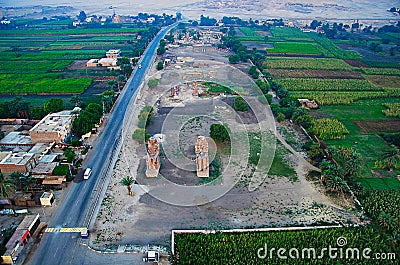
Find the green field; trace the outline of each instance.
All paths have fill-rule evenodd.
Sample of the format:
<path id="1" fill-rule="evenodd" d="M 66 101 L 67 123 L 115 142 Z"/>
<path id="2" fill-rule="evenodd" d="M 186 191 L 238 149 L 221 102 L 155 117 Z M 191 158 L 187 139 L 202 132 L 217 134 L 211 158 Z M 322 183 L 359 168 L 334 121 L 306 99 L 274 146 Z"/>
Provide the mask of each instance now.
<path id="1" fill-rule="evenodd" d="M 279 82 L 283 87 L 290 91 L 337 91 L 341 92 L 348 91 L 383 91 L 383 88 L 376 87 L 371 85 L 368 81 L 364 80 L 350 79 L 328 79 L 306 78 L 287 78 L 285 79 L 280 79 Z"/>
<path id="2" fill-rule="evenodd" d="M 321 249 L 328 246 L 337 247 L 337 241 L 340 236 L 346 238 L 346 245 L 343 252 L 348 248 L 357 248 L 361 249 L 370 248 L 375 252 L 396 252 L 396 245 L 374 228 L 370 227 L 348 227 L 346 228 L 340 228 L 318 229 L 294 231 L 280 231 L 237 233 L 181 234 L 175 234 L 174 257 L 174 264 L 273 264 L 372 264 L 382 264 L 381 261 L 358 259 L 331 259 L 326 255 L 321 255 Z M 300 258 L 289 258 L 283 260 L 277 257 L 276 253 L 279 248 L 287 249 L 284 255 L 288 256 L 289 249 L 300 249 Z M 322 256 L 319 258 L 307 258 L 307 255 L 301 258 L 303 248 L 312 248 L 316 249 L 316 256 Z M 260 248 L 263 250 L 267 245 L 266 257 L 262 258 L 258 257 L 257 253 Z M 274 249 L 272 257 L 270 254 L 270 249 Z M 261 250 L 260 254 L 265 254 Z"/>
<path id="3" fill-rule="evenodd" d="M 313 42 L 313 40 L 308 34 L 303 32 L 299 29 L 298 28 L 282 27 L 272 27 L 270 30 L 273 37 L 272 40 L 287 41 Z"/>
<path id="4" fill-rule="evenodd" d="M 338 59 L 330 58 L 292 58 L 276 57 L 267 59 L 264 65 L 268 70 L 269 68 L 276 69 L 304 69 L 325 70 L 352 70 L 353 68 L 342 60 Z"/>
<path id="5" fill-rule="evenodd" d="M 380 99 L 360 100 L 349 105 L 337 106 L 323 106 L 317 110 L 312 110 L 311 114 L 316 117 L 322 117 L 335 118 L 342 122 L 350 132 L 345 139 L 337 140 L 330 140 L 326 142 L 331 145 L 353 147 L 362 155 L 364 162 L 361 169 L 361 178 L 372 178 L 373 176 L 371 171 L 374 167 L 375 161 L 380 160 L 386 151 L 393 147 L 377 134 L 362 134 L 359 127 L 353 123 L 354 121 L 383 120 L 392 120 L 395 118 L 387 118 L 382 112 L 385 108 L 381 103 L 388 102 L 399 102 L 400 99 L 392 98 L 388 98 L 386 99 Z"/>
<path id="6" fill-rule="evenodd" d="M 138 33 L 148 30 L 143 28 L 114 28 L 62 29 L 59 25 L 65 25 L 65 21 L 59 22 L 41 22 L 36 30 L 18 29 L 0 31 L 0 48 L 2 48 L 2 57 L 3 61 L 0 67 L 0 93 L 25 95 L 26 94 L 61 94 L 82 93 L 92 84 L 94 77 L 101 76 L 114 75 L 114 73 L 108 73 L 105 68 L 103 71 L 90 69 L 67 69 L 74 61 L 105 57 L 105 52 L 109 49 L 119 48 L 124 56 L 130 57 L 132 53 L 132 46 L 127 43 L 136 41 Z"/>
<path id="7" fill-rule="evenodd" d="M 245 27 L 239 27 L 239 30 L 246 36 L 253 36 L 257 37 L 260 36 L 253 28 Z"/>
<path id="8" fill-rule="evenodd" d="M 361 183 L 361 184 L 365 190 L 400 190 L 400 181 L 396 178 L 362 178 L 357 181 Z"/>
<path id="9" fill-rule="evenodd" d="M 320 50 L 314 44 L 305 42 L 274 42 L 274 48 L 272 49 L 267 49 L 268 54 L 269 53 L 274 53 L 293 54 L 307 54 L 320 55 L 322 54 Z"/>
<path id="10" fill-rule="evenodd" d="M 315 42 L 319 44 L 320 45 L 320 49 L 325 56 L 328 57 L 332 57 L 340 59 L 357 60 L 362 59 L 361 55 L 357 52 L 349 50 L 345 50 L 337 46 L 334 42 L 327 38 L 316 36 L 318 35 L 312 35 Z"/>

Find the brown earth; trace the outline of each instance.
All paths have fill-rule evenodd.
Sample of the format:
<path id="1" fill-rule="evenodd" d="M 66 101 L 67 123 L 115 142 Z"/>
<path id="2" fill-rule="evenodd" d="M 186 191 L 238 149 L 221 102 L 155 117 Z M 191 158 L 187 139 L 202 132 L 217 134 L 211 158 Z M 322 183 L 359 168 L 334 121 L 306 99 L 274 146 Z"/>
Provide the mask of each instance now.
<path id="1" fill-rule="evenodd" d="M 356 60 L 344 60 L 345 62 L 351 66 L 355 67 L 359 67 L 368 68 L 371 66 L 369 66 L 363 62 Z"/>
<path id="2" fill-rule="evenodd" d="M 381 132 L 396 132 L 400 131 L 400 120 L 386 120 L 384 121 L 354 121 L 354 122 L 360 129 L 362 133 Z"/>

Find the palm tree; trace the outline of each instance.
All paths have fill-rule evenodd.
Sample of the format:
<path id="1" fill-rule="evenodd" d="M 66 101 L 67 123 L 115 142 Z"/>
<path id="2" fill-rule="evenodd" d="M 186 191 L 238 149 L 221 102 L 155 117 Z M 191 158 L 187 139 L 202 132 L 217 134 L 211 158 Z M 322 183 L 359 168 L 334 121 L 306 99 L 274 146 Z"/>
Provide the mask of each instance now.
<path id="1" fill-rule="evenodd" d="M 12 191 L 14 186 L 14 185 L 11 179 L 10 178 L 6 178 L 3 174 L 3 173 L 0 172 L 0 197 L 3 198 L 7 198 Z"/>
<path id="2" fill-rule="evenodd" d="M 120 183 L 121 184 L 124 186 L 127 186 L 129 196 L 131 193 L 131 186 L 135 181 L 131 176 L 127 176 L 121 180 Z"/>
<path id="3" fill-rule="evenodd" d="M 71 97 L 70 102 L 74 104 L 76 106 L 78 106 L 81 101 L 80 97 L 77 95 L 75 95 Z"/>
<path id="4" fill-rule="evenodd" d="M 114 101 L 113 96 L 109 95 L 103 95 L 102 98 L 103 103 L 105 111 L 105 112 L 109 112 L 112 107 Z"/>
<path id="5" fill-rule="evenodd" d="M 23 174 L 22 174 L 18 172 L 13 172 L 12 174 L 11 172 L 10 178 L 13 184 L 16 189 L 17 190 L 21 190 L 22 188 L 23 178 L 24 178 Z"/>
<path id="6" fill-rule="evenodd" d="M 383 157 L 383 160 L 387 165 L 388 170 L 390 170 L 395 167 L 396 167 L 396 164 L 400 163 L 400 153 L 399 149 L 393 146 L 393 148 L 385 153 Z"/>
<path id="7" fill-rule="evenodd" d="M 23 179 L 23 186 L 24 192 L 28 192 L 30 189 L 33 194 L 33 185 L 36 184 L 36 179 L 31 176 L 28 176 Z"/>

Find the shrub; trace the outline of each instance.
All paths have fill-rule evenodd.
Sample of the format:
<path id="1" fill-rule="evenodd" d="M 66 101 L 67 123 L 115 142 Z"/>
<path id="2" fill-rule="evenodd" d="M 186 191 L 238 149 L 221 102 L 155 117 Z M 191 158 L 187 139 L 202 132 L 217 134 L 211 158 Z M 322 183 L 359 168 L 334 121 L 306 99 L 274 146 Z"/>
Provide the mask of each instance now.
<path id="1" fill-rule="evenodd" d="M 80 140 L 73 140 L 72 139 L 71 144 L 73 147 L 78 147 L 82 145 L 82 144 Z"/>
<path id="2" fill-rule="evenodd" d="M 136 129 L 132 135 L 132 139 L 138 141 L 139 143 L 143 143 L 147 141 L 151 136 L 150 134 L 146 133 L 146 130 L 141 128 L 137 129 Z"/>
<path id="3" fill-rule="evenodd" d="M 53 176 L 67 176 L 69 172 L 69 166 L 67 165 L 60 165 L 56 167 L 55 167 L 52 173 Z"/>
<path id="4" fill-rule="evenodd" d="M 234 109 L 237 111 L 247 111 L 249 110 L 249 106 L 247 102 L 241 97 L 236 97 L 234 101 Z"/>
<path id="5" fill-rule="evenodd" d="M 160 61 L 160 62 L 157 63 L 156 68 L 158 70 L 162 70 L 164 68 L 163 64 L 164 63 Z"/>
<path id="6" fill-rule="evenodd" d="M 214 139 L 214 141 L 219 142 L 225 142 L 230 141 L 230 136 L 226 125 L 216 124 L 212 124 L 210 127 L 210 137 Z"/>
<path id="7" fill-rule="evenodd" d="M 159 80 L 157 79 L 150 79 L 148 82 L 149 89 L 150 88 L 156 88 L 158 86 Z"/>
<path id="8" fill-rule="evenodd" d="M 286 117 L 285 114 L 284 115 L 281 111 L 279 114 L 278 112 L 277 118 L 278 122 L 280 122 L 284 121 Z"/>

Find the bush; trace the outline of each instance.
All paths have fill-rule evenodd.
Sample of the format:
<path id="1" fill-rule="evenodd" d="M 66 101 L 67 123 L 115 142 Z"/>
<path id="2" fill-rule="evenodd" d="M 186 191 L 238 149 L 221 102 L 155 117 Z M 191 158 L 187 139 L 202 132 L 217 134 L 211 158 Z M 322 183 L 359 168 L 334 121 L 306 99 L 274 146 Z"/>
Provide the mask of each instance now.
<path id="1" fill-rule="evenodd" d="M 252 77 L 253 79 L 257 79 L 259 76 L 259 72 L 257 71 L 257 67 L 255 66 L 251 66 L 248 72 Z"/>
<path id="2" fill-rule="evenodd" d="M 73 140 L 72 139 L 71 144 L 73 147 L 78 147 L 82 145 L 82 144 L 80 140 Z"/>
<path id="3" fill-rule="evenodd" d="M 273 95 L 271 94 L 266 94 L 264 95 L 270 105 L 272 102 Z"/>
<path id="4" fill-rule="evenodd" d="M 147 141 L 151 136 L 150 134 L 146 133 L 146 130 L 141 128 L 137 129 L 136 129 L 132 135 L 132 139 L 138 141 L 139 143 L 143 143 Z"/>
<path id="5" fill-rule="evenodd" d="M 53 176 L 67 176 L 69 172 L 69 166 L 67 165 L 60 165 L 56 167 L 55 167 L 52 173 Z"/>
<path id="6" fill-rule="evenodd" d="M 157 79 L 150 79 L 148 82 L 149 89 L 150 88 L 156 88 L 158 85 L 159 80 Z"/>
<path id="7" fill-rule="evenodd" d="M 140 128 L 144 128 L 148 126 L 152 121 L 152 117 L 153 107 L 151 106 L 145 106 L 141 111 L 138 117 L 139 121 L 138 122 L 138 127 Z"/>
<path id="8" fill-rule="evenodd" d="M 279 114 L 278 112 L 277 118 L 278 122 L 280 122 L 284 121 L 286 117 L 285 114 L 284 115 L 281 111 Z"/>
<path id="9" fill-rule="evenodd" d="M 247 111 L 249 110 L 249 106 L 247 102 L 241 97 L 236 97 L 234 101 L 234 109 L 237 111 Z"/>
<path id="10" fill-rule="evenodd" d="M 230 141 L 230 136 L 227 128 L 228 128 L 227 126 L 219 124 L 212 124 L 210 127 L 210 137 L 214 139 L 214 141 L 219 142 L 225 142 Z"/>
<path id="11" fill-rule="evenodd" d="M 157 63 L 156 68 L 158 70 L 162 70 L 163 68 L 163 61 L 162 63 L 161 61 Z"/>
<path id="12" fill-rule="evenodd" d="M 235 54 L 234 55 L 230 55 L 229 58 L 229 63 L 234 64 L 238 64 L 240 62 L 240 58 L 239 55 Z"/>
<path id="13" fill-rule="evenodd" d="M 68 162 L 70 163 L 74 161 L 76 157 L 76 154 L 71 149 L 67 148 L 65 148 L 64 151 L 64 155 Z"/>

